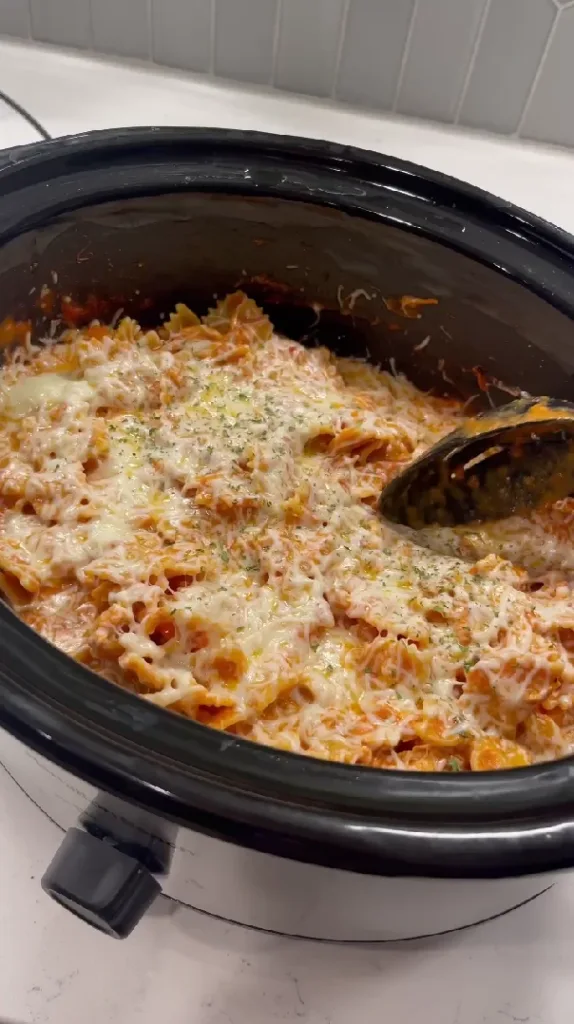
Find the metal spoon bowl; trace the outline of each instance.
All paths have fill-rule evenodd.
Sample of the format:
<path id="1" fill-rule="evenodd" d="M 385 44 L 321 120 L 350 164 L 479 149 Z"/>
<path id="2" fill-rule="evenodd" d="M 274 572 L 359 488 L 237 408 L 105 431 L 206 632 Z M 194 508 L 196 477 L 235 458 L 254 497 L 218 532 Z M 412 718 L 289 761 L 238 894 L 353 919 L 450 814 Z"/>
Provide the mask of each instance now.
<path id="1" fill-rule="evenodd" d="M 379 501 L 379 509 L 385 520 L 417 530 L 432 525 L 451 526 L 504 518 L 574 494 L 574 404 L 541 397 L 521 399 L 465 420 L 457 430 L 450 433 L 399 474 L 384 488 Z"/>

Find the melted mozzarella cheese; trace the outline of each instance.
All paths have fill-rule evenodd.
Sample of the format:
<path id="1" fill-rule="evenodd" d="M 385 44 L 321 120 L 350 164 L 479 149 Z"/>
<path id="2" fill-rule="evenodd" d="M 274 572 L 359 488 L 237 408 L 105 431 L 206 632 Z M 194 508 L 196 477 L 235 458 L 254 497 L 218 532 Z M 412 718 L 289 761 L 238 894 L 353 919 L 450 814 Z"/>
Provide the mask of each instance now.
<path id="1" fill-rule="evenodd" d="M 62 403 L 68 406 L 76 407 L 84 403 L 89 403 L 94 393 L 92 386 L 85 380 L 71 380 L 61 375 L 46 373 L 31 377 L 27 377 L 5 389 L 2 395 L 2 405 L 6 414 L 19 418 L 29 415 L 44 406 L 50 406 Z"/>
<path id="2" fill-rule="evenodd" d="M 374 507 L 382 482 L 456 425 L 461 413 L 456 404 L 423 395 L 410 383 L 356 360 L 340 360 L 273 335 L 263 315 L 247 300 L 234 297 L 202 326 L 180 306 L 162 337 L 125 320 L 117 330 L 79 332 L 10 361 L 0 374 L 0 496 L 6 504 L 0 523 L 0 580 L 32 625 L 102 673 L 158 703 L 204 722 L 285 749 L 346 762 L 423 770 L 514 765 L 561 755 L 574 747 L 574 508 L 567 502 L 533 515 L 478 529 L 396 532 L 380 521 Z"/>

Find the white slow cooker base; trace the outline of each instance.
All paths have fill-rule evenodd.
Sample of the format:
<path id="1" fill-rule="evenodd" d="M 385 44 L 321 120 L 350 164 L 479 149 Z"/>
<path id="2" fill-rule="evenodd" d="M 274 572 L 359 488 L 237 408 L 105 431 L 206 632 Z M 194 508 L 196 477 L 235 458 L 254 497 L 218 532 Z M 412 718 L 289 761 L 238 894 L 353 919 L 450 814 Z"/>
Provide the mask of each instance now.
<path id="1" fill-rule="evenodd" d="M 337 941 L 393 941 L 417 938 L 459 929 L 502 914 L 545 891 L 557 877 L 549 874 L 506 879 L 483 880 L 410 878 L 367 875 L 310 865 L 250 850 L 182 828 L 178 833 L 172 868 L 161 884 L 166 895 L 194 909 L 249 927 L 298 937 Z M 32 752 L 5 733 L 2 737 L 2 762 L 25 794 L 63 830 L 77 824 L 77 818 L 98 794 L 94 788 Z M 47 852 L 47 865 L 55 850 Z"/>

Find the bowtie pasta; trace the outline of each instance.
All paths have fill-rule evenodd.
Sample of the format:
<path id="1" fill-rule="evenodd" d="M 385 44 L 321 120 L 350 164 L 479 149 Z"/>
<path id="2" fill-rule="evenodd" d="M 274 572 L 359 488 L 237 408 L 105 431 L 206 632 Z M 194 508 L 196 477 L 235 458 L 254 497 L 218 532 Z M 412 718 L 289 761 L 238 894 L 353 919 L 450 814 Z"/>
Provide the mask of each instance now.
<path id="1" fill-rule="evenodd" d="M 27 623 L 67 654 L 143 699 L 215 728 L 281 749 L 334 761 L 392 769 L 455 771 L 513 767 L 564 756 L 574 751 L 574 501 L 568 500 L 532 515 L 478 528 L 431 530 L 410 536 L 381 522 L 375 504 L 383 483 L 454 427 L 462 415 L 459 402 L 423 394 L 408 381 L 359 360 L 337 358 L 324 348 L 309 349 L 274 333 L 271 322 L 245 294 L 235 292 L 200 320 L 182 304 L 160 329 L 147 331 L 127 317 L 114 328 L 97 323 L 64 332 L 58 339 L 12 349 L 0 373 L 0 585 L 6 598 Z"/>

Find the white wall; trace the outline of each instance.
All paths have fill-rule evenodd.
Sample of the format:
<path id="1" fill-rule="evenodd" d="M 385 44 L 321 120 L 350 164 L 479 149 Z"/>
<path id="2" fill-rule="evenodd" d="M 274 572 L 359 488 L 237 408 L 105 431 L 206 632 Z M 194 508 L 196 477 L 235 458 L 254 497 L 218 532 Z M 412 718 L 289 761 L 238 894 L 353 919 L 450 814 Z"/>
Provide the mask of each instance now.
<path id="1" fill-rule="evenodd" d="M 574 92 L 574 0 L 0 0 L 0 33 L 135 58 L 195 71 L 412 115 L 574 146 L 574 115 L 570 97 Z"/>

